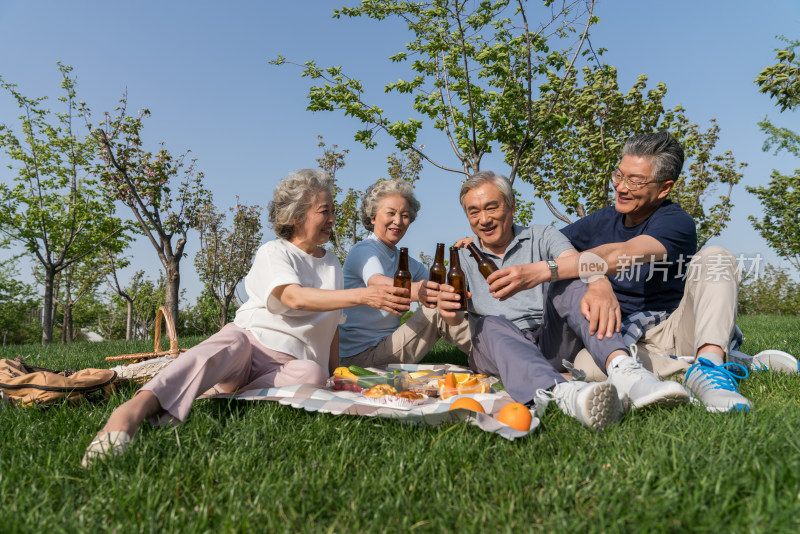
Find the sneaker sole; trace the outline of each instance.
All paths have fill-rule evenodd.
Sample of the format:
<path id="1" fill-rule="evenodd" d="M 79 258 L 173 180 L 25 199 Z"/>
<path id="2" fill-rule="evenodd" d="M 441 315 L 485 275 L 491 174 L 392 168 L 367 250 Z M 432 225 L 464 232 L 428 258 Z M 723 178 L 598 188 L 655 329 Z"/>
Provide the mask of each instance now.
<path id="1" fill-rule="evenodd" d="M 695 395 L 691 395 L 690 400 L 692 404 L 699 405 L 705 407 L 706 411 L 710 413 L 718 413 L 741 412 L 745 413 L 750 412 L 752 408 L 749 404 L 741 403 L 737 403 L 727 407 L 713 406 L 708 406 L 704 405 L 701 399 Z"/>
<path id="2" fill-rule="evenodd" d="M 791 374 L 797 374 L 800 370 L 797 359 L 790 354 L 779 350 L 765 350 L 753 356 L 752 364 L 753 370 L 769 370 Z"/>
<path id="3" fill-rule="evenodd" d="M 608 425 L 618 421 L 623 415 L 622 403 L 618 396 L 616 388 L 613 384 L 603 382 L 584 389 L 580 394 L 577 401 L 581 409 L 579 420 L 586 426 L 595 430 L 602 430 Z"/>
<path id="4" fill-rule="evenodd" d="M 690 402 L 690 395 L 688 391 L 676 382 L 669 382 L 665 381 L 661 383 L 667 385 L 667 387 L 662 387 L 660 391 L 655 391 L 649 395 L 641 396 L 632 401 L 632 408 L 639 409 L 650 407 L 661 407 L 668 408 L 682 405 Z"/>

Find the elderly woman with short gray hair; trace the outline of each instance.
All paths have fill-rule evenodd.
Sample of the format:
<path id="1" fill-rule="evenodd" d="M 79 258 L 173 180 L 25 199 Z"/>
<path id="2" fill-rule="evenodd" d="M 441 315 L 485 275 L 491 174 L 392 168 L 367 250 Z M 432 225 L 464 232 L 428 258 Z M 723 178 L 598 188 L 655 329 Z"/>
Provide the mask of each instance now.
<path id="1" fill-rule="evenodd" d="M 339 362 L 338 325 L 343 320 L 342 309 L 354 306 L 373 308 L 400 317 L 398 309 L 411 304 L 401 289 L 387 286 L 344 289 L 342 271 L 338 258 L 321 246 L 329 240 L 334 221 L 332 180 L 324 171 L 305 169 L 292 174 L 280 182 L 269 205 L 269 219 L 278 238 L 262 245 L 244 282 L 249 299 L 238 309 L 234 322 L 178 358 L 135 394 L 133 398 L 117 408 L 87 449 L 82 465 L 88 467 L 100 458 L 124 453 L 140 424 L 147 418 L 154 424 L 180 423 L 188 416 L 193 402 L 202 393 L 223 393 L 307 383 L 322 386 Z"/>
<path id="2" fill-rule="evenodd" d="M 439 284 L 428 281 L 427 269 L 419 262 L 409 257 L 409 269 L 412 276 L 410 298 L 423 304 L 400 326 L 400 317 L 385 310 L 356 306 L 345 311 L 346 321 L 340 327 L 340 356 L 345 365 L 380 366 L 392 363 L 418 363 L 441 337 L 468 354 L 471 346 L 469 330 L 466 325 L 450 326 L 441 319 L 436 308 Z M 401 180 L 381 180 L 369 187 L 365 193 L 361 207 L 361 218 L 365 228 L 370 231 L 368 237 L 352 247 L 343 266 L 345 288 L 352 289 L 393 286 L 393 276 L 398 267 L 400 252 L 398 246 L 421 207 L 410 184 Z M 407 312 L 411 306 L 403 305 L 396 307 L 397 312 Z"/>

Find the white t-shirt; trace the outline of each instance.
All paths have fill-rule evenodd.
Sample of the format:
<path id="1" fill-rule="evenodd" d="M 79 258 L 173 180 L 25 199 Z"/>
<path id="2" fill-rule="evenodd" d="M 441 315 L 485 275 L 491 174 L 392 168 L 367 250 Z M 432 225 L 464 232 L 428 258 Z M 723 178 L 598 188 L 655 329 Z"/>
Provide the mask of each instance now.
<path id="1" fill-rule="evenodd" d="M 238 326 L 252 332 L 264 347 L 291 355 L 299 359 L 316 361 L 323 369 L 327 370 L 330 353 L 330 346 L 338 325 L 343 318 L 341 310 L 321 312 L 294 310 L 286 306 L 271 294 L 276 287 L 292 284 L 321 289 L 335 290 L 343 288 L 343 279 L 341 266 L 337 257 L 328 250 L 322 258 L 311 256 L 286 240 L 276 239 L 260 246 L 250 271 L 245 278 L 245 288 L 249 298 L 238 310 L 234 322 Z"/>
<path id="2" fill-rule="evenodd" d="M 358 354 L 369 348 L 378 344 L 382 339 L 391 334 L 399 327 L 400 317 L 385 311 L 373 308 L 366 305 L 362 305 L 345 310 L 346 322 L 341 326 L 339 339 L 340 357 L 344 358 Z M 351 248 L 343 267 L 345 289 L 362 288 L 366 287 L 369 279 L 376 273 L 392 278 L 398 267 L 400 251 L 398 247 L 390 248 L 371 232 L 367 238 L 359 242 Z M 409 257 L 409 268 L 414 282 L 427 279 L 428 275 L 427 269 L 417 260 Z"/>

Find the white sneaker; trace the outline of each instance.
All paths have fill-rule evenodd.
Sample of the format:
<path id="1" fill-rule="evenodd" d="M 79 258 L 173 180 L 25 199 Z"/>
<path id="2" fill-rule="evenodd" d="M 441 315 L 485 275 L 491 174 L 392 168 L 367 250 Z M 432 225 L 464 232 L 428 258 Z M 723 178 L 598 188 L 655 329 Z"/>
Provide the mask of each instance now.
<path id="1" fill-rule="evenodd" d="M 595 430 L 601 430 L 620 419 L 623 413 L 622 403 L 613 384 L 606 382 L 584 382 L 575 380 L 557 384 L 552 391 L 539 390 L 537 393 L 538 401 L 545 400 L 545 406 L 550 399 L 554 400 L 562 412 L 576 419 L 586 426 Z"/>
<path id="2" fill-rule="evenodd" d="M 643 367 L 640 361 L 633 356 L 625 359 L 617 366 L 608 371 L 608 381 L 614 385 L 621 398 L 628 397 L 629 401 L 634 409 L 642 408 L 648 406 L 659 406 L 670 407 L 690 402 L 690 396 L 686 389 L 679 383 L 669 380 L 661 381 L 652 373 Z"/>
<path id="3" fill-rule="evenodd" d="M 98 461 L 114 456 L 122 456 L 129 446 L 132 439 L 129 434 L 123 431 L 111 431 L 99 434 L 95 438 L 89 445 L 81 462 L 83 467 L 89 469 Z"/>
<path id="4" fill-rule="evenodd" d="M 688 369 L 683 383 L 689 389 L 693 396 L 701 402 L 709 412 L 751 411 L 752 406 L 750 401 L 738 392 L 738 380 L 747 378 L 748 374 L 747 368 L 737 363 L 730 363 L 719 365 L 703 357 L 698 357 L 697 362 Z M 737 374 L 731 371 L 740 371 L 744 374 Z"/>
<path id="5" fill-rule="evenodd" d="M 782 351 L 773 349 L 763 351 L 752 357 L 752 368 L 755 370 L 769 370 L 791 374 L 797 374 L 800 370 L 800 366 L 797 359 L 790 354 Z"/>

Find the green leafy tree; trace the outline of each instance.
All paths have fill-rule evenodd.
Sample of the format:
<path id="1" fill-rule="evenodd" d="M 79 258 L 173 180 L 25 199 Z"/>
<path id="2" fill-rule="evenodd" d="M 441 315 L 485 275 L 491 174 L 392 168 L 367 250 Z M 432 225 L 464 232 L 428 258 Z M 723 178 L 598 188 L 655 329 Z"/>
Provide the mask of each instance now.
<path id="1" fill-rule="evenodd" d="M 197 298 L 194 305 L 189 307 L 184 315 L 180 324 L 179 335 L 196 335 L 209 336 L 219 331 L 220 315 L 221 311 L 217 301 L 210 292 L 206 286 Z M 227 311 L 226 322 L 233 321 L 238 306 L 234 299 L 234 301 Z"/>
<path id="2" fill-rule="evenodd" d="M 400 121 L 389 118 L 382 108 L 368 101 L 361 81 L 350 76 L 339 66 L 319 68 L 313 60 L 300 65 L 279 57 L 272 64 L 291 63 L 302 67 L 302 75 L 320 84 L 310 88 L 308 109 L 314 111 L 339 110 L 364 124 L 354 138 L 369 148 L 377 146 L 376 133 L 383 132 L 389 135 L 400 150 L 413 150 L 424 160 L 438 168 L 466 175 L 478 172 L 485 154 L 502 145 L 511 163 L 510 180 L 514 180 L 519 159 L 536 142 L 540 133 L 557 125 L 558 121 L 549 108 L 542 113 L 535 112 L 533 104 L 537 96 L 537 83 L 549 70 L 568 74 L 586 42 L 589 28 L 597 19 L 593 16 L 594 0 L 543 1 L 545 8 L 537 11 L 544 17 L 539 21 L 530 21 L 526 2 L 506 0 L 475 2 L 471 0 L 438 0 L 422 3 L 393 0 L 364 0 L 356 7 L 334 10 L 334 17 L 365 17 L 378 21 L 394 17 L 406 23 L 412 37 L 401 51 L 390 58 L 394 63 L 410 65 L 412 77 L 385 84 L 385 92 L 411 95 L 413 110 L 421 117 Z M 458 165 L 452 166 L 437 159 L 417 142 L 424 120 L 446 135 Z M 550 102 L 551 108 L 558 102 L 557 87 Z M 554 44 L 571 43 L 562 50 L 553 49 Z"/>
<path id="3" fill-rule="evenodd" d="M 35 321 L 38 299 L 32 286 L 19 280 L 19 274 L 14 259 L 4 262 L 0 267 L 0 333 L 3 345 L 9 343 L 19 343 L 32 340 L 28 339 Z"/>
<path id="4" fill-rule="evenodd" d="M 136 293 L 136 280 L 143 276 L 143 271 L 137 271 L 132 280 L 132 291 L 121 286 L 119 279 L 118 270 L 127 267 L 130 263 L 128 259 L 120 256 L 113 252 L 106 250 L 107 268 L 105 274 L 106 280 L 108 285 L 118 298 L 121 299 L 125 306 L 125 324 L 124 337 L 127 342 L 133 338 L 133 305 Z M 103 325 L 101 319 L 98 320 L 98 325 L 105 331 L 113 331 L 116 315 L 109 315 L 109 325 Z"/>
<path id="5" fill-rule="evenodd" d="M 106 340 L 119 339 L 124 339 L 126 332 L 126 302 L 114 292 L 107 290 L 103 292 L 97 292 L 88 297 L 82 308 L 85 312 L 86 318 L 85 325 L 95 331 Z"/>
<path id="6" fill-rule="evenodd" d="M 211 193 L 203 185 L 203 173 L 197 170 L 195 160 L 186 161 L 187 152 L 175 158 L 162 144 L 156 153 L 145 150 L 142 138 L 143 120 L 151 115 L 145 108 L 135 117 L 126 113 L 127 95 L 124 95 L 114 116 L 107 113 L 96 129 L 87 119 L 87 124 L 97 142 L 98 156 L 103 162 L 95 169 L 111 197 L 128 206 L 133 214 L 139 230 L 152 244 L 165 270 L 165 306 L 176 322 L 179 307 L 180 293 L 180 262 L 183 258 L 189 230 L 197 227 L 199 214 L 204 206 L 212 202 Z"/>
<path id="7" fill-rule="evenodd" d="M 364 237 L 364 231 L 359 225 L 360 218 L 359 213 L 359 205 L 363 193 L 350 187 L 342 197 L 343 191 L 338 182 L 337 172 L 346 166 L 345 158 L 349 150 L 341 149 L 335 144 L 327 146 L 322 136 L 318 136 L 318 145 L 322 150 L 322 156 L 316 159 L 319 168 L 327 172 L 334 179 L 334 207 L 335 221 L 329 245 L 343 264 L 351 247 Z"/>
<path id="8" fill-rule="evenodd" d="M 80 301 L 92 296 L 103 281 L 105 272 L 107 268 L 100 256 L 91 258 L 94 261 L 83 261 L 74 263 L 60 272 L 57 278 L 60 291 L 56 292 L 54 301 L 62 309 L 62 319 L 61 342 L 67 344 L 74 342 L 76 337 L 75 318 L 75 310 Z M 78 328 L 85 326 L 85 323 L 79 323 Z"/>
<path id="9" fill-rule="evenodd" d="M 666 113 L 660 103 L 667 88 L 661 84 L 645 95 L 645 75 L 626 96 L 619 92 L 614 67 L 583 68 L 585 85 L 578 86 L 576 60 L 582 55 L 592 57 L 586 46 L 591 26 L 596 23 L 593 1 L 580 2 L 543 0 L 544 10 L 521 0 L 484 1 L 444 0 L 416 3 L 393 0 L 364 0 L 356 7 L 335 10 L 334 17 L 365 17 L 379 21 L 395 17 L 406 23 L 412 38 L 401 51 L 389 59 L 399 64 L 410 64 L 411 76 L 385 85 L 385 92 L 411 95 L 417 117 L 401 121 L 390 119 L 381 107 L 368 101 L 361 81 L 349 75 L 340 66 L 321 68 L 313 60 L 300 65 L 279 57 L 272 64 L 290 63 L 302 67 L 302 75 L 315 82 L 308 93 L 309 111 L 340 111 L 364 124 L 354 137 L 368 148 L 376 146 L 379 131 L 388 134 L 399 148 L 415 152 L 419 158 L 441 169 L 468 175 L 480 170 L 483 157 L 498 147 L 503 151 L 512 185 L 517 175 L 532 183 L 557 218 L 569 223 L 571 214 L 580 216 L 609 203 L 610 188 L 607 177 L 619 157 L 620 142 L 633 134 L 667 128 L 681 138 L 692 162 L 672 193 L 696 219 L 702 243 L 720 232 L 729 220 L 731 188 L 741 179 L 742 164 L 737 164 L 730 152 L 714 153 L 719 129 L 715 121 L 705 133 L 687 119 L 680 107 Z M 453 166 L 436 158 L 417 142 L 426 121 L 445 135 L 459 165 Z M 533 204 L 517 192 L 517 221 L 526 225 L 532 218 Z"/>
<path id="10" fill-rule="evenodd" d="M 800 284 L 793 280 L 786 269 L 767 265 L 762 273 L 742 281 L 739 292 L 738 311 L 739 315 L 797 315 L 800 311 Z"/>
<path id="11" fill-rule="evenodd" d="M 154 329 L 157 310 L 165 302 L 166 285 L 163 272 L 159 272 L 159 278 L 155 281 L 145 278 L 143 271 L 137 271 L 128 287 L 128 293 L 133 295 L 133 311 L 134 339 L 147 339 L 150 335 L 150 331 Z M 177 315 L 174 320 L 177 325 L 180 320 Z"/>
<path id="12" fill-rule="evenodd" d="M 795 268 L 800 269 L 800 225 L 797 214 L 800 209 L 800 169 L 796 169 L 792 175 L 785 175 L 776 170 L 772 171 L 769 183 L 765 186 L 747 187 L 747 191 L 753 194 L 762 202 L 763 214 L 761 218 L 751 216 L 747 217 L 766 241 L 780 256 L 790 261 Z M 778 49 L 776 55 L 777 63 L 762 70 L 754 82 L 760 87 L 760 91 L 775 99 L 781 113 L 797 111 L 800 101 L 800 61 L 796 56 L 795 51 L 800 45 L 800 41 L 789 41 L 783 38 L 790 45 L 784 49 Z M 766 117 L 759 125 L 767 136 L 763 148 L 765 152 L 773 149 L 776 154 L 783 150 L 800 159 L 800 135 L 790 129 L 776 126 Z"/>
<path id="13" fill-rule="evenodd" d="M 334 180 L 334 201 L 335 223 L 329 245 L 343 264 L 352 246 L 366 237 L 367 232 L 361 223 L 360 203 L 363 197 L 363 192 L 350 187 L 344 195 L 342 188 L 338 186 L 337 172 L 345 166 L 345 157 L 350 150 L 341 149 L 335 144 L 327 146 L 322 136 L 318 136 L 318 145 L 323 151 L 322 156 L 316 159 L 319 168 L 326 171 Z M 422 168 L 422 156 L 416 152 L 410 150 L 399 153 L 394 152 L 387 156 L 387 172 L 390 179 L 404 180 L 410 183 L 413 187 L 419 179 Z"/>
<path id="14" fill-rule="evenodd" d="M 714 154 L 720 128 L 712 118 L 709 130 L 703 132 L 687 118 L 681 105 L 666 111 L 662 102 L 667 90 L 666 84 L 660 83 L 653 89 L 647 90 L 647 77 L 643 73 L 625 94 L 619 88 L 616 69 L 612 66 L 601 64 L 582 68 L 583 84 L 578 83 L 577 74 L 562 79 L 550 72 L 550 81 L 542 89 L 546 91 L 560 85 L 560 97 L 552 111 L 564 121 L 560 127 L 543 133 L 539 142 L 520 158 L 519 173 L 522 180 L 533 184 L 537 196 L 544 199 L 552 213 L 563 222 L 570 223 L 575 216 L 582 217 L 600 208 L 613 204 L 613 192 L 609 177 L 619 161 L 622 146 L 630 136 L 660 130 L 670 131 L 684 147 L 686 158 L 684 171 L 670 194 L 694 218 L 698 228 L 698 239 L 701 246 L 726 226 L 732 206 L 730 198 L 733 187 L 741 180 L 743 164 L 737 164 L 730 151 Z M 554 96 L 535 102 L 536 113 L 543 113 Z M 554 198 L 564 207 L 564 213 L 555 206 Z M 712 195 L 719 187 L 724 191 L 718 196 Z"/>
<path id="15" fill-rule="evenodd" d="M 0 229 L 10 241 L 20 244 L 42 269 L 44 292 L 43 297 L 42 344 L 50 344 L 53 336 L 53 289 L 55 277 L 65 269 L 97 252 L 101 246 L 121 251 L 127 243 L 121 220 L 113 216 L 113 204 L 98 191 L 97 184 L 91 173 L 94 146 L 92 138 L 80 138 L 76 133 L 75 121 L 80 120 L 83 113 L 76 99 L 75 81 L 70 75 L 71 67 L 59 64 L 63 94 L 59 99 L 64 111 L 53 113 L 43 107 L 47 97 L 27 98 L 16 87 L 0 78 L 0 86 L 15 99 L 23 113 L 19 118 L 22 133 L 20 137 L 6 124 L 0 125 L 0 145 L 12 161 L 18 164 L 13 184 L 0 183 Z"/>
<path id="16" fill-rule="evenodd" d="M 232 215 L 233 223 L 232 228 L 225 228 L 225 215 L 209 204 L 200 212 L 197 229 L 200 235 L 200 250 L 195 257 L 195 264 L 200 280 L 205 284 L 205 288 L 216 302 L 219 310 L 217 326 L 220 330 L 228 321 L 228 312 L 238 284 L 248 273 L 252 265 L 253 258 L 260 245 L 263 236 L 261 221 L 262 208 L 258 206 L 246 206 L 239 203 L 237 198 L 237 206 L 229 210 Z"/>
<path id="17" fill-rule="evenodd" d="M 419 179 L 423 166 L 422 156 L 418 153 L 412 150 L 406 150 L 399 154 L 394 152 L 387 156 L 387 171 L 390 179 L 399 180 L 403 180 L 414 186 Z"/>

